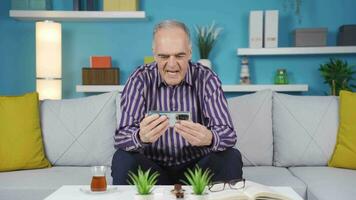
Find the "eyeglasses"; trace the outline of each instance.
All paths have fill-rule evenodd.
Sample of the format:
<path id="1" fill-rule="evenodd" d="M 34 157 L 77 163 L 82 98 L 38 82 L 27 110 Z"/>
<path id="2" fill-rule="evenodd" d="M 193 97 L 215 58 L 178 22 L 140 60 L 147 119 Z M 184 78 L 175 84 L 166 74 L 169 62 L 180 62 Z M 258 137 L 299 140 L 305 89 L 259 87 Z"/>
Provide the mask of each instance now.
<path id="1" fill-rule="evenodd" d="M 209 191 L 213 192 L 217 192 L 222 191 L 228 186 L 226 186 L 227 184 L 230 188 L 231 189 L 235 190 L 244 189 L 245 185 L 245 179 L 232 179 L 234 180 L 224 181 L 213 182 L 208 186 Z"/>

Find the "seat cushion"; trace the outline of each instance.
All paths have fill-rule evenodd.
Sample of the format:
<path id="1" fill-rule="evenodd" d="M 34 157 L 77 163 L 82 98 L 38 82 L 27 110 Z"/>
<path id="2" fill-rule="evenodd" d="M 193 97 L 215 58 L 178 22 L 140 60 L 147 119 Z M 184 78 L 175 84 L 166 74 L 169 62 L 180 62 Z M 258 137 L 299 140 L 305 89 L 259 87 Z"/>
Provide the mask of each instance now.
<path id="1" fill-rule="evenodd" d="M 293 174 L 304 182 L 308 185 L 308 193 L 307 191 L 308 200 L 317 200 L 354 199 L 356 198 L 356 191 L 355 187 L 356 183 L 356 171 L 354 170 L 326 167 L 294 167 L 289 169 Z"/>
<path id="2" fill-rule="evenodd" d="M 243 175 L 245 179 L 253 181 L 262 184 L 270 186 L 288 186 L 293 188 L 299 195 L 305 199 L 306 197 L 306 185 L 300 180 L 291 174 L 288 170 L 288 169 L 280 167 L 266 166 L 250 167 L 246 166 L 248 167 L 243 167 Z"/>
<path id="3" fill-rule="evenodd" d="M 231 98 L 228 99 L 228 103 L 230 112 L 236 133 L 237 133 L 237 142 L 236 147 L 240 150 L 242 157 L 244 166 L 272 165 L 273 148 L 272 125 L 272 90 L 264 90 L 255 93 Z"/>
<path id="4" fill-rule="evenodd" d="M 117 92 L 113 92 L 77 99 L 53 100 L 46 100 L 41 103 L 41 115 L 44 143 L 47 156 L 51 163 L 58 166 L 63 165 L 81 166 L 102 165 L 110 166 L 113 154 L 115 152 L 114 145 L 114 136 L 117 125 L 117 111 L 116 102 Z"/>
<path id="5" fill-rule="evenodd" d="M 90 184 L 91 180 L 91 174 L 90 167 L 54 167 L 50 168 L 35 170 L 27 170 L 11 172 L 6 172 L 0 173 L 0 199 L 19 199 L 34 200 L 43 199 L 50 194 L 63 185 L 86 185 Z M 111 171 L 109 167 L 106 175 L 108 184 L 112 184 Z"/>
<path id="6" fill-rule="evenodd" d="M 274 165 L 287 167 L 292 166 L 326 166 L 335 146 L 338 126 L 338 101 L 337 97 L 331 96 L 299 96 L 275 93 L 273 95 L 273 120 L 274 154 Z"/>

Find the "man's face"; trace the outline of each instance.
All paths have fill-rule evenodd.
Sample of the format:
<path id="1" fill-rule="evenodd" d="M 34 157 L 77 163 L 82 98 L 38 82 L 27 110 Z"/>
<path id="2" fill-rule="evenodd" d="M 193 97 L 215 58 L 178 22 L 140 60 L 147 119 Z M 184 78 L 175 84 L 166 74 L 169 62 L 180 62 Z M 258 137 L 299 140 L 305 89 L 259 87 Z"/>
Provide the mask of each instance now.
<path id="1" fill-rule="evenodd" d="M 171 86 L 178 85 L 184 78 L 187 72 L 188 67 L 192 52 L 191 51 L 191 46 L 189 40 L 187 36 L 183 30 L 179 28 L 170 28 L 168 29 L 161 29 L 156 32 L 154 39 L 153 49 L 154 57 L 158 65 L 158 69 L 160 74 L 162 78 L 167 84 Z"/>

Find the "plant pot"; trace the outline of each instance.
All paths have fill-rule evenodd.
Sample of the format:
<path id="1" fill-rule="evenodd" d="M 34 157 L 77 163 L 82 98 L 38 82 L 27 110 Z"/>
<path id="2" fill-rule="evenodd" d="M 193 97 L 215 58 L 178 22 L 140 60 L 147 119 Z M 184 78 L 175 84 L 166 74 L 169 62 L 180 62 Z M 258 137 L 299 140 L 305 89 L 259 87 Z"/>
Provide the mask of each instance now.
<path id="1" fill-rule="evenodd" d="M 190 194 L 188 197 L 188 200 L 207 200 L 208 199 L 208 195 L 205 193 L 206 194 L 198 195 L 194 194 Z"/>
<path id="2" fill-rule="evenodd" d="M 151 193 L 152 194 L 144 195 L 136 194 L 134 198 L 136 200 L 153 200 L 154 199 L 154 195 Z"/>
<path id="3" fill-rule="evenodd" d="M 210 60 L 208 59 L 201 59 L 197 61 L 199 63 L 211 69 L 212 69 L 212 64 Z"/>

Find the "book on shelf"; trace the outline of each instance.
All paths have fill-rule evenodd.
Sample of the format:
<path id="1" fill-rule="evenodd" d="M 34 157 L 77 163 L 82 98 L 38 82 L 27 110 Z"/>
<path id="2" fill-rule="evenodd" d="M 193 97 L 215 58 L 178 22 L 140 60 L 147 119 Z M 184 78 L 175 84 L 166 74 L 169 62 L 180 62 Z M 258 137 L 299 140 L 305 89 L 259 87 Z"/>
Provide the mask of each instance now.
<path id="1" fill-rule="evenodd" d="M 137 11 L 139 6 L 139 1 L 137 0 L 103 0 L 103 10 L 106 11 Z"/>
<path id="2" fill-rule="evenodd" d="M 117 0 L 103 0 L 103 11 L 119 11 L 120 9 L 120 2 Z"/>
<path id="3" fill-rule="evenodd" d="M 264 47 L 267 48 L 277 48 L 278 46 L 278 25 L 279 11 L 277 10 L 267 10 L 265 11 L 264 24 Z"/>
<path id="4" fill-rule="evenodd" d="M 209 195 L 209 199 L 220 200 L 292 200 L 291 198 L 278 192 L 267 186 L 250 181 L 246 181 L 245 186 L 245 188 L 240 190 L 231 190 L 229 189 L 218 192 L 210 192 Z"/>
<path id="5" fill-rule="evenodd" d="M 261 10 L 252 10 L 251 12 L 250 10 L 249 21 L 249 48 L 262 48 L 263 46 L 263 11 Z"/>
<path id="6" fill-rule="evenodd" d="M 139 4 L 138 0 L 119 0 L 120 2 L 120 10 L 125 11 L 137 11 L 138 9 L 138 4 Z"/>

